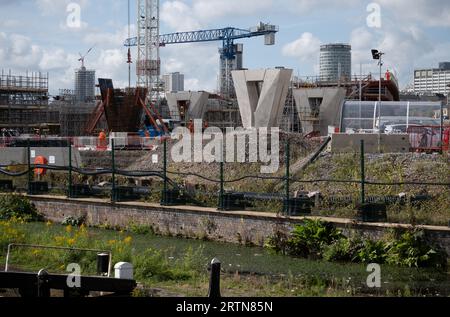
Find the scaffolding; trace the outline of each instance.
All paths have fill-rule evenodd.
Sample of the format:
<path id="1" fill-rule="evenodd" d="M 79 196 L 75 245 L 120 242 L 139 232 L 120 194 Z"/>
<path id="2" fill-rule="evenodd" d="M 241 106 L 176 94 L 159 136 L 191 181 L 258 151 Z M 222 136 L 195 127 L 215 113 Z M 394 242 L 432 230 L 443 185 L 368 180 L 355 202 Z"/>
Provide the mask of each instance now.
<path id="1" fill-rule="evenodd" d="M 238 105 L 237 100 L 233 99 L 228 100 L 224 99 L 216 98 L 210 98 L 208 101 L 207 111 L 204 118 L 210 127 L 217 127 L 224 131 L 227 128 L 236 128 L 242 126 L 242 123 Z"/>
<path id="2" fill-rule="evenodd" d="M 297 86 L 297 82 L 291 82 L 286 100 L 282 118 L 280 125 L 280 130 L 291 133 L 297 132 L 301 132 L 301 125 L 299 116 L 294 98 L 293 91 Z"/>
<path id="3" fill-rule="evenodd" d="M 60 101 L 52 103 L 51 109 L 58 112 L 58 120 L 61 126 L 60 136 L 65 137 L 76 137 L 85 135 L 85 127 L 90 118 L 95 107 L 95 102 L 82 103 L 76 102 L 76 103 L 69 101 Z M 106 124 L 103 119 L 99 124 L 99 129 L 106 128 Z"/>
<path id="4" fill-rule="evenodd" d="M 53 134 L 58 132 L 59 128 L 59 123 L 55 120 L 55 114 L 48 111 L 48 103 L 49 99 L 48 92 L 48 74 L 43 74 L 39 72 L 27 72 L 25 76 L 21 76 L 13 75 L 10 70 L 7 74 L 3 69 L 0 76 L 0 129 L 16 130 L 20 133 L 25 133 L 29 134 L 38 132 L 43 134 L 43 132 Z"/>

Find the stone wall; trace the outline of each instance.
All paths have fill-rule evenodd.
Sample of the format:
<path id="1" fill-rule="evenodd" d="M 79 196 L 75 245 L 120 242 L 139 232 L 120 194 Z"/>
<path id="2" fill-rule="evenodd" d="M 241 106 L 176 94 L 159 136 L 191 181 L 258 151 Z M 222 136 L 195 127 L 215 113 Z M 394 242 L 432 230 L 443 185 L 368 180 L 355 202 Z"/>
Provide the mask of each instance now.
<path id="1" fill-rule="evenodd" d="M 246 244 L 251 244 L 262 246 L 267 238 L 277 231 L 291 230 L 294 225 L 302 222 L 306 217 L 279 217 L 273 214 L 254 212 L 223 212 L 208 208 L 202 208 L 182 206 L 172 207 L 164 207 L 154 204 L 148 204 L 136 202 L 130 203 L 118 203 L 113 205 L 105 200 L 93 199 L 70 199 L 45 196 L 32 196 L 30 198 L 40 212 L 44 214 L 48 219 L 57 222 L 62 222 L 66 216 L 86 217 L 88 225 L 94 226 L 103 225 L 114 227 L 125 227 L 131 224 L 151 226 L 156 233 L 163 235 L 177 236 L 189 238 L 206 239 L 223 242 Z M 382 237 L 387 230 L 394 229 L 404 230 L 411 227 L 407 225 L 360 223 L 347 219 L 329 218 L 321 218 L 332 223 L 347 235 L 353 232 L 377 239 Z M 450 228 L 440 227 L 422 226 L 429 238 L 433 240 L 444 248 L 450 255 Z"/>

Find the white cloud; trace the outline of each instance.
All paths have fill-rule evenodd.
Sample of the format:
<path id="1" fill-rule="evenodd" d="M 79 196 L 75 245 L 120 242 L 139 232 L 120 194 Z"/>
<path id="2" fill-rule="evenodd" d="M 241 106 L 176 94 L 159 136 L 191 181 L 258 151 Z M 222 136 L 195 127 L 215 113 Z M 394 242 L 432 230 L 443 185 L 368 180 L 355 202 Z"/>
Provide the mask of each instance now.
<path id="1" fill-rule="evenodd" d="M 371 49 L 378 49 L 385 52 L 383 72 L 388 68 L 395 71 L 398 76 L 401 86 L 407 85 L 412 79 L 413 70 L 418 61 L 428 54 L 433 51 L 433 46 L 423 31 L 413 26 L 396 27 L 389 23 L 384 25 L 383 29 L 379 30 L 364 28 L 358 28 L 352 31 L 351 40 L 353 55 L 353 69 L 359 73 L 360 64 L 362 64 L 365 73 L 371 72 L 378 75 L 379 69 L 376 62 L 372 58 Z"/>
<path id="2" fill-rule="evenodd" d="M 181 1 L 167 1 L 163 3 L 161 10 L 160 15 L 161 20 L 165 23 L 172 29 L 175 31 L 187 31 L 200 29 L 201 25 L 195 17 L 192 8 L 185 3 Z"/>
<path id="3" fill-rule="evenodd" d="M 95 45 L 101 47 L 122 47 L 125 41 L 128 37 L 128 26 L 123 26 L 122 28 L 118 28 L 114 33 L 108 32 L 102 32 L 98 30 L 90 29 L 86 31 L 83 40 L 86 43 L 90 45 Z M 136 26 L 133 24 L 130 29 L 132 35 L 136 33 Z"/>
<path id="4" fill-rule="evenodd" d="M 265 10 L 271 10 L 275 3 L 273 0 L 226 0 L 228 1 L 220 0 L 193 0 L 193 12 L 197 18 L 203 21 L 213 21 L 221 17 L 227 17 L 231 15 L 236 16 L 245 16 L 268 12 Z"/>
<path id="5" fill-rule="evenodd" d="M 285 56 L 298 58 L 302 62 L 309 61 L 318 60 L 318 56 L 320 49 L 321 41 L 317 38 L 311 33 L 305 32 L 296 40 L 290 43 L 285 45 L 282 50 L 283 55 Z"/>
<path id="6" fill-rule="evenodd" d="M 75 1 L 71 0 L 35 0 L 36 4 L 38 8 L 44 16 L 62 15 L 65 16 L 67 8 L 67 6 L 71 3 L 75 3 L 79 4 L 81 8 L 83 8 L 87 7 L 89 1 L 87 0 L 79 0 Z"/>
<path id="7" fill-rule="evenodd" d="M 30 38 L 22 35 L 13 33 L 9 35 L 2 32 L 0 35 L 0 55 L 2 58 L 2 67 L 16 67 L 21 70 L 26 70 L 31 67 L 39 63 L 41 59 L 43 54 L 42 49 L 38 46 L 33 44 Z"/>
<path id="8" fill-rule="evenodd" d="M 179 72 L 185 74 L 185 89 L 194 91 L 197 90 L 205 90 L 212 91 L 217 89 L 217 76 L 219 68 L 219 62 L 218 45 L 214 43 L 208 44 L 194 44 L 170 45 L 161 49 L 162 69 L 162 73 Z"/>
<path id="9" fill-rule="evenodd" d="M 39 64 L 40 69 L 44 69 L 48 71 L 53 70 L 62 70 L 66 68 L 69 63 L 68 58 L 68 54 L 62 49 L 55 49 L 57 50 L 46 51 L 43 55 L 41 60 Z"/>
<path id="10" fill-rule="evenodd" d="M 426 26 L 437 27 L 437 26 L 450 27 L 450 2 L 447 0 L 394 0 L 396 1 L 388 0 L 376 0 L 381 6 L 381 12 L 383 17 L 383 10 L 387 9 L 394 15 L 396 23 L 419 23 Z"/>
<path id="11" fill-rule="evenodd" d="M 274 0 L 222 0 L 194 0 L 190 6 L 186 2 L 179 0 L 165 1 L 162 6 L 161 13 L 161 20 L 169 26 L 173 31 L 189 31 L 201 29 L 210 23 L 215 22 L 219 19 L 232 16 L 234 17 L 258 15 L 264 14 L 268 10 L 272 10 L 274 6 Z M 251 23 L 256 24 L 260 21 L 257 19 Z"/>

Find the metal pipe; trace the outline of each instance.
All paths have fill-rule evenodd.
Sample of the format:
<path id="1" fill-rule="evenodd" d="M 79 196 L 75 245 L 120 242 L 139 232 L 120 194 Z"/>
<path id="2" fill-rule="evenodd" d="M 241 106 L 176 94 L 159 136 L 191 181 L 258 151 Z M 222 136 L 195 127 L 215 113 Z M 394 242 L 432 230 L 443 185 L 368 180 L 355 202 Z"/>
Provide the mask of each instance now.
<path id="1" fill-rule="evenodd" d="M 168 139 L 164 138 L 164 151 L 163 160 L 164 158 L 163 167 L 164 185 L 163 193 L 162 198 L 163 205 L 167 205 L 168 204 L 167 197 L 168 186 L 167 177 L 167 140 Z"/>
<path id="2" fill-rule="evenodd" d="M 361 204 L 364 205 L 365 203 L 365 147 L 364 140 L 361 140 L 361 155 L 360 159 L 361 173 Z"/>
<path id="3" fill-rule="evenodd" d="M 441 150 L 441 154 L 445 153 L 444 152 L 444 138 L 443 140 L 444 134 L 444 113 L 443 108 L 444 104 L 442 100 L 441 104 L 440 113 L 440 136 Z"/>
<path id="4" fill-rule="evenodd" d="M 113 203 L 116 202 L 116 193 L 115 174 L 116 167 L 115 162 L 115 141 L 113 137 L 111 140 L 111 149 L 112 167 L 112 187 L 111 200 Z"/>
<path id="5" fill-rule="evenodd" d="M 68 197 L 71 198 L 73 197 L 72 188 L 72 148 L 71 143 L 69 138 L 68 146 L 69 158 L 69 169 L 68 173 L 69 173 L 68 179 L 69 183 L 68 193 Z"/>
<path id="6" fill-rule="evenodd" d="M 223 210 L 225 209 L 224 198 L 224 163 L 223 158 L 220 163 L 220 186 L 219 205 L 219 210 Z"/>
<path id="7" fill-rule="evenodd" d="M 28 175 L 28 185 L 27 183 L 28 191 L 28 195 L 30 195 L 32 194 L 31 185 L 32 180 L 31 167 L 31 154 L 30 139 L 27 139 L 27 157 Z"/>
<path id="8" fill-rule="evenodd" d="M 285 213 L 290 215 L 290 166 L 290 143 L 288 139 L 286 142 L 286 167 L 285 186 L 285 191 L 286 189 L 285 197 L 286 201 L 285 206 Z"/>

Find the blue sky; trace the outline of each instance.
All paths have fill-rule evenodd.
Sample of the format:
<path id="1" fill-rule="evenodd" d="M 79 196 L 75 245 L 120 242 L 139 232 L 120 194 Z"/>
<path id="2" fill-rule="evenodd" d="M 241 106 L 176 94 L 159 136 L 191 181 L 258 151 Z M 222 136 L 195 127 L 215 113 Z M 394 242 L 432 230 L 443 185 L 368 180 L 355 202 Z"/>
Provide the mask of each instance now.
<path id="1" fill-rule="evenodd" d="M 164 33 L 231 26 L 245 28 L 254 26 L 261 21 L 278 25 L 280 29 L 275 46 L 263 46 L 263 37 L 244 40 L 244 63 L 246 68 L 288 67 L 301 76 L 317 76 L 320 44 L 335 42 L 351 43 L 353 47 L 353 73 L 358 73 L 362 63 L 364 73 L 377 72 L 376 64 L 371 59 L 370 48 L 379 48 L 386 52 L 386 67 L 397 72 L 402 87 L 411 83 L 414 68 L 435 67 L 439 61 L 450 61 L 450 0 L 380 0 L 376 1 L 354 0 L 187 0 L 161 0 L 161 32 Z M 11 69 L 16 73 L 22 73 L 27 70 L 49 72 L 51 93 L 56 94 L 59 88 L 73 88 L 73 71 L 80 66 L 78 52 L 84 53 L 95 44 L 94 52 L 86 58 L 86 66 L 97 70 L 97 76 L 113 78 L 116 86 L 127 85 L 128 71 L 126 60 L 126 50 L 122 45 L 127 35 L 127 0 L 121 0 L 0 0 L 0 68 Z M 216 90 L 217 83 L 219 43 L 168 46 L 161 49 L 163 72 L 180 71 L 186 75 L 186 88 L 192 90 Z M 67 26 L 67 6 L 70 2 L 81 5 L 81 28 L 71 28 Z M 367 6 L 374 3 L 379 5 L 381 27 L 369 27 Z M 132 34 L 135 29 L 136 0 L 131 0 L 132 14 Z"/>

